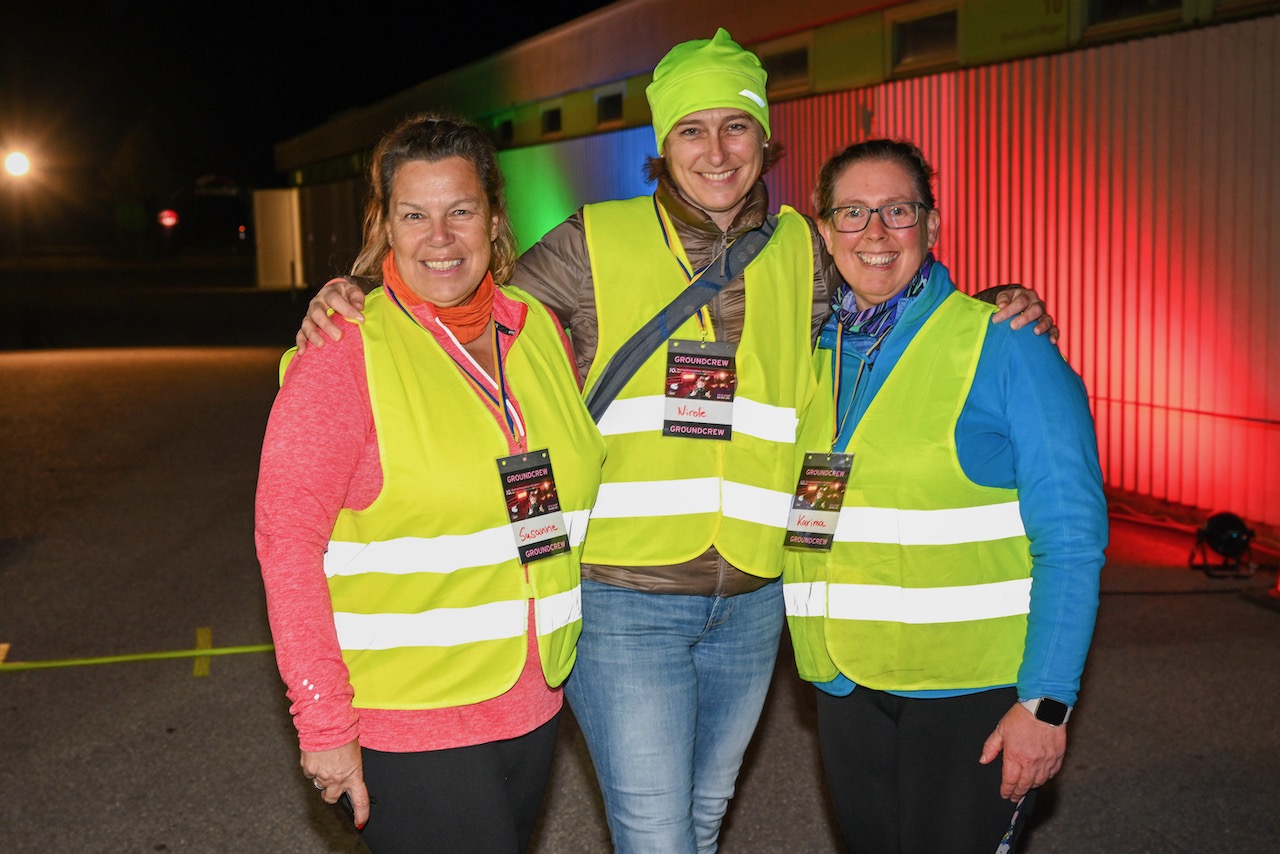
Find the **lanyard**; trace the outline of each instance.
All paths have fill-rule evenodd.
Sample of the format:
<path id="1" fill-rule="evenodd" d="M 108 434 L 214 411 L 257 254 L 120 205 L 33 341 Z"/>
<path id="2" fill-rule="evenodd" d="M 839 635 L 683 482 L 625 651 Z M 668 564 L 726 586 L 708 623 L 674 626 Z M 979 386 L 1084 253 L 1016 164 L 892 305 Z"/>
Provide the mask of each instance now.
<path id="1" fill-rule="evenodd" d="M 674 229 L 670 226 L 665 212 L 658 201 L 656 192 L 652 197 L 655 211 L 665 244 L 682 271 L 686 280 L 686 287 L 699 279 L 715 262 L 720 256 L 719 254 L 705 265 L 692 273 L 677 249 L 678 237 L 674 237 L 677 243 L 673 243 Z M 702 332 L 702 341 L 706 342 L 708 334 L 708 324 L 711 320 L 705 306 L 698 308 L 696 316 Z M 714 339 L 714 327 L 710 331 Z M 726 244 L 724 251 L 732 244 Z"/>
<path id="2" fill-rule="evenodd" d="M 868 357 L 872 354 L 892 329 L 892 325 L 881 333 L 867 350 L 860 362 L 850 397 L 849 406 L 842 419 L 839 414 L 839 408 L 843 370 L 843 322 L 837 322 L 836 345 L 834 355 L 834 375 L 833 426 L 832 449 L 836 448 L 838 440 L 851 413 L 855 407 L 855 399 Z"/>
<path id="3" fill-rule="evenodd" d="M 472 357 L 445 324 L 437 318 L 437 323 L 464 356 L 471 367 L 458 360 L 445 348 L 446 353 L 489 403 L 493 409 L 501 413 L 506 423 L 509 436 L 520 448 L 524 448 L 525 430 L 506 392 L 504 367 L 499 344 L 497 322 L 491 323 L 493 358 L 498 374 L 497 384 Z M 388 288 L 384 291 L 408 318 L 426 333 L 431 334 L 418 320 L 396 297 L 392 289 Z M 489 386 L 493 383 L 497 390 L 496 396 Z M 481 378 L 487 379 L 488 385 Z"/>

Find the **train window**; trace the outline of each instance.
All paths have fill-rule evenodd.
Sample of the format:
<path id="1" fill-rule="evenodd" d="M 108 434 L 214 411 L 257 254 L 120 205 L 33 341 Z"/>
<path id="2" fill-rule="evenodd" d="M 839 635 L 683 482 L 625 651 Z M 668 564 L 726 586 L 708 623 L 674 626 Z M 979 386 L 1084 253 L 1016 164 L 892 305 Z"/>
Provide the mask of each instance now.
<path id="1" fill-rule="evenodd" d="M 958 14 L 953 9 L 941 13 L 913 19 L 894 22 L 892 27 L 893 71 L 908 71 L 955 62 L 957 58 L 958 28 Z"/>
<path id="2" fill-rule="evenodd" d="M 620 123 L 624 117 L 624 105 L 622 92 L 614 92 L 600 95 L 596 98 L 597 119 L 597 125 L 602 126 Z"/>
<path id="3" fill-rule="evenodd" d="M 804 92 L 809 90 L 809 67 L 810 61 L 808 45 L 771 54 L 761 52 L 761 61 L 767 73 L 767 90 L 772 95 L 794 92 Z"/>
<path id="4" fill-rule="evenodd" d="M 1088 0 L 1088 23 L 1092 25 L 1118 21 L 1171 11 L 1180 11 L 1183 5 L 1182 0 Z"/>
<path id="5" fill-rule="evenodd" d="M 562 113 L 561 108 L 557 107 L 545 110 L 541 114 L 541 131 L 543 136 L 545 136 L 559 133 L 562 128 Z"/>

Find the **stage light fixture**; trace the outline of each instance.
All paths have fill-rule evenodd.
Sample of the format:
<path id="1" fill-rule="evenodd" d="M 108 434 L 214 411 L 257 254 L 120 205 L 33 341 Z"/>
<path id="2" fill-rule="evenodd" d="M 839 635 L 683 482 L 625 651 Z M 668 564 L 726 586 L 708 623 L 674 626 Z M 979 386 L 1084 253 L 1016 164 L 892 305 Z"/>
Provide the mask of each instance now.
<path id="1" fill-rule="evenodd" d="M 1251 556 L 1251 544 L 1255 534 L 1240 516 L 1226 511 L 1210 515 L 1203 527 L 1197 530 L 1196 541 L 1189 559 L 1189 566 L 1194 569 L 1202 569 L 1211 577 L 1250 577 L 1257 567 L 1251 560 L 1245 560 Z M 1217 564 L 1210 563 L 1206 549 L 1210 550 L 1222 558 L 1222 562 Z"/>

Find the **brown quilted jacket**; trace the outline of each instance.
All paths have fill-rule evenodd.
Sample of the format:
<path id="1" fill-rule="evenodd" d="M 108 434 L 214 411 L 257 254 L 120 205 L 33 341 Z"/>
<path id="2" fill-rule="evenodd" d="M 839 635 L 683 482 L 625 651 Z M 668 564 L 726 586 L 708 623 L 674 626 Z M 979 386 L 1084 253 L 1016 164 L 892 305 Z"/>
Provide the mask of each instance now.
<path id="1" fill-rule="evenodd" d="M 597 351 L 598 335 L 594 285 L 580 210 L 520 256 L 511 282 L 540 300 L 557 315 L 571 336 L 580 376 L 586 377 Z M 583 576 L 597 581 L 650 592 L 707 595 L 749 592 L 768 582 L 729 566 L 713 547 L 698 558 L 680 565 L 634 567 L 583 565 Z M 723 249 L 726 241 L 760 225 L 768 211 L 768 193 L 762 181 L 756 184 L 728 232 L 723 232 L 704 211 L 685 200 L 674 184 L 665 178 L 658 180 L 657 197 L 671 218 L 691 264 L 698 268 L 712 261 Z M 710 303 L 710 313 L 721 340 L 740 341 L 746 300 L 743 280 L 740 276 L 728 284 Z M 815 268 L 812 335 L 815 340 L 828 313 L 828 293 L 841 281 L 832 261 L 811 222 Z"/>

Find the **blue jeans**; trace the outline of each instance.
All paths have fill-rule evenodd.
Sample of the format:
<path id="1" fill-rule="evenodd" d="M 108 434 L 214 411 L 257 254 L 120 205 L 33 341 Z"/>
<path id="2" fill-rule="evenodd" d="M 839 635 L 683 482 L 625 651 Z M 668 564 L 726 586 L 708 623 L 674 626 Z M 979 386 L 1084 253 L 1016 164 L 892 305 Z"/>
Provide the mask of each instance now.
<path id="1" fill-rule="evenodd" d="M 619 854 L 708 854 L 715 851 L 718 833 L 744 754 L 759 717 L 772 674 L 783 621 L 782 585 L 774 582 L 754 592 L 728 597 L 656 594 L 582 580 L 583 626 L 574 669 L 566 685 L 567 697 L 587 743 L 602 791 L 615 851 Z"/>

